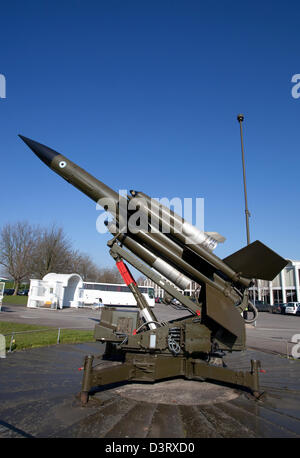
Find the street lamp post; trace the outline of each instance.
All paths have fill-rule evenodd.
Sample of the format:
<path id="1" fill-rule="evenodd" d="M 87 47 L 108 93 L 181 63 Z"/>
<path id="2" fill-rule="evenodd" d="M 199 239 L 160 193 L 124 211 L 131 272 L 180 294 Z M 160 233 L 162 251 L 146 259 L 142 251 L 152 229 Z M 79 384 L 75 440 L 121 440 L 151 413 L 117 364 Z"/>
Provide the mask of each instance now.
<path id="1" fill-rule="evenodd" d="M 244 153 L 243 138 L 242 123 L 244 120 L 244 115 L 242 114 L 238 114 L 237 119 L 240 125 L 241 146 L 242 157 L 243 175 L 244 188 L 245 204 L 246 225 L 247 242 L 248 246 L 250 244 L 250 240 L 249 221 L 250 213 L 248 209 L 247 194 L 246 183 L 245 162 Z"/>
<path id="2" fill-rule="evenodd" d="M 245 209 L 246 223 L 246 227 L 247 245 L 251 244 L 250 243 L 250 238 L 249 221 L 250 213 L 248 207 L 247 194 L 246 181 L 245 162 L 244 153 L 243 138 L 242 123 L 244 120 L 244 115 L 242 114 L 238 114 L 237 119 L 240 125 L 241 148 L 242 156 L 243 177 L 244 187 Z M 255 281 L 253 293 L 253 301 L 255 305 L 255 289 L 256 281 Z M 243 314 L 243 315 L 246 320 L 248 316 L 248 312 L 246 309 Z M 256 326 L 256 320 L 253 325 Z"/>

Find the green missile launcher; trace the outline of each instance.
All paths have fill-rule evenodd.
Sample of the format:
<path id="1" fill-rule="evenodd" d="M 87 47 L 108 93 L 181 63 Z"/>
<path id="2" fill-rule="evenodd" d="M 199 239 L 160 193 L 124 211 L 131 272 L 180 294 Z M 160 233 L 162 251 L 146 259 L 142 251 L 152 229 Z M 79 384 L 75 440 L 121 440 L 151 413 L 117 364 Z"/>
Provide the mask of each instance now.
<path id="1" fill-rule="evenodd" d="M 108 307 L 103 307 L 100 321 L 95 327 L 94 337 L 98 341 L 106 344 L 106 349 L 100 363 L 94 364 L 94 355 L 89 355 L 85 357 L 81 397 L 82 404 L 87 402 L 92 388 L 122 381 L 153 382 L 172 377 L 184 377 L 188 379 L 202 380 L 206 379 L 220 381 L 249 389 L 254 395 L 259 396 L 259 372 L 260 362 L 252 360 L 249 371 L 235 371 L 224 366 L 223 357 L 227 352 L 246 350 L 245 324 L 257 319 L 257 310 L 249 298 L 249 290 L 255 279 L 271 280 L 289 263 L 258 240 L 222 260 L 212 253 L 217 242 L 224 240 L 219 234 L 202 232 L 174 213 L 159 204 L 152 206 L 150 197 L 137 191 L 131 191 L 131 195 L 122 198 L 116 192 L 62 155 L 44 145 L 20 135 L 23 140 L 46 165 L 93 200 L 109 210 L 115 221 L 106 224 L 114 236 L 108 243 L 108 248 L 125 282 L 136 299 L 138 310 L 133 312 L 124 312 Z M 168 296 L 177 299 L 187 310 L 187 316 L 165 322 L 160 322 L 142 295 L 124 260 L 163 289 Z M 147 226 L 136 231 L 124 230 L 127 223 L 124 212 L 135 197 L 139 199 L 137 206 L 146 218 Z M 192 299 L 181 292 L 191 280 L 199 285 L 199 294 Z M 241 315 L 246 308 L 254 315 L 246 322 Z M 166 233 L 161 230 L 162 226 L 169 229 Z M 125 215 L 131 216 L 132 211 L 128 210 Z M 153 231 L 153 220 L 157 223 Z"/>

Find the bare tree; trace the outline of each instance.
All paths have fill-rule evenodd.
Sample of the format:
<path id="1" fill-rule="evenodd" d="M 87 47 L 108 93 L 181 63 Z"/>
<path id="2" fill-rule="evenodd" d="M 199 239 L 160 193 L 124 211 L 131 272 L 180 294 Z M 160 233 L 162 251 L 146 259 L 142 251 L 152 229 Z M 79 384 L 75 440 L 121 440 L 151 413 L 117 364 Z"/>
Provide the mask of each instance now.
<path id="1" fill-rule="evenodd" d="M 100 270 L 88 255 L 84 253 L 81 253 L 77 251 L 73 251 L 71 257 L 71 261 L 72 271 L 77 273 L 86 281 L 92 281 L 96 282 L 99 276 Z"/>
<path id="2" fill-rule="evenodd" d="M 119 283 L 117 284 L 123 283 L 123 280 L 117 268 L 116 267 L 112 268 L 106 267 L 107 268 L 103 268 L 99 269 L 99 273 L 97 278 L 97 282 L 110 283 Z"/>
<path id="3" fill-rule="evenodd" d="M 123 283 L 123 280 L 116 267 L 111 268 L 107 267 L 103 268 L 99 268 L 90 257 L 86 254 L 73 249 L 72 245 L 66 236 L 62 228 L 54 225 L 49 228 L 32 227 L 28 222 L 19 222 L 14 224 L 6 224 L 0 233 L 0 265 L 2 265 L 5 273 L 9 275 L 15 281 L 15 295 L 17 294 L 20 283 L 31 278 L 37 278 L 41 279 L 47 274 L 51 272 L 58 273 L 78 273 L 85 281 L 109 283 Z"/>
<path id="4" fill-rule="evenodd" d="M 9 275 L 14 281 L 14 295 L 17 295 L 19 287 L 21 282 L 29 279 L 31 273 L 32 263 L 32 259 L 35 253 L 37 233 L 37 229 L 32 227 L 28 222 L 16 222 L 18 223 L 4 225 L 0 234 L 0 263 L 4 268 L 5 273 Z"/>
<path id="5" fill-rule="evenodd" d="M 62 228 L 52 225 L 52 227 L 44 229 L 40 229 L 37 240 L 35 252 L 32 261 L 32 273 L 39 278 L 43 278 L 47 274 L 51 272 L 60 273 L 70 273 L 70 268 L 72 264 L 72 249 L 70 241 L 67 238 Z"/>
<path id="6" fill-rule="evenodd" d="M 86 281 L 104 283 L 122 283 L 123 281 L 116 267 L 111 268 L 107 267 L 103 268 L 99 268 L 94 262 L 89 255 L 77 251 L 73 251 L 71 258 L 72 271 L 77 273 Z"/>

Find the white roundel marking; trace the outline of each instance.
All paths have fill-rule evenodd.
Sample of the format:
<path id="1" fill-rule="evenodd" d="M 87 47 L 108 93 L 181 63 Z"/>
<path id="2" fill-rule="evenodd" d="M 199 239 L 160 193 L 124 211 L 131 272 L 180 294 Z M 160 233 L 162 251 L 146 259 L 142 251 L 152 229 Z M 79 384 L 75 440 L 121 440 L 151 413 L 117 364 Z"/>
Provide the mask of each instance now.
<path id="1" fill-rule="evenodd" d="M 59 161 L 59 166 L 60 168 L 64 168 L 67 164 L 65 161 L 61 161 L 60 163 Z"/>

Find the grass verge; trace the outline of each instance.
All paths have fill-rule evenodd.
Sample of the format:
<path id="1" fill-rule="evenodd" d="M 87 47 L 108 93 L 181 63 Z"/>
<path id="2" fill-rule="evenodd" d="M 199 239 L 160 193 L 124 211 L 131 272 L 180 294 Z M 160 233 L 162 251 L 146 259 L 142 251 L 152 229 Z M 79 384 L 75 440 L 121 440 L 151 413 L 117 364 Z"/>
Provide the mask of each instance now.
<path id="1" fill-rule="evenodd" d="M 5 305 L 5 304 L 22 305 L 26 306 L 27 304 L 28 296 L 9 296 L 5 295 L 3 298 L 2 304 Z"/>
<path id="2" fill-rule="evenodd" d="M 12 333 L 13 335 L 13 341 L 12 350 L 19 350 L 57 344 L 58 336 L 58 328 L 51 328 L 44 326 L 25 324 L 10 322 L 0 322 L 0 334 L 5 335 L 6 343 L 6 350 L 10 349 Z M 93 330 L 87 330 L 65 329 L 60 328 L 60 332 L 59 343 L 81 343 L 94 341 L 93 334 Z M 22 332 L 22 335 L 17 333 Z"/>

